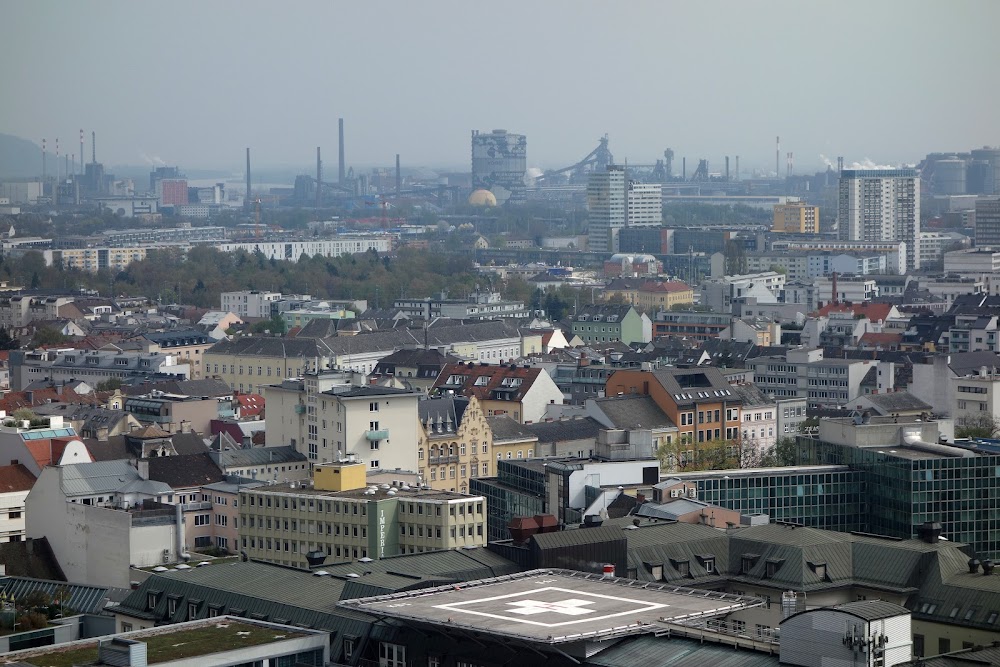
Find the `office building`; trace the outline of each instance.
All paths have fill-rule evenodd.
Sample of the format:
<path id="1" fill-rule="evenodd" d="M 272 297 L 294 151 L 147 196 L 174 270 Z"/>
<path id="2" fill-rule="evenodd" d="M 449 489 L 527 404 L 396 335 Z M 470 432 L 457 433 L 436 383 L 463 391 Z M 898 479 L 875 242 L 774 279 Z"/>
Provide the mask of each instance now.
<path id="1" fill-rule="evenodd" d="M 361 254 L 367 252 L 389 253 L 392 249 L 392 237 L 388 235 L 342 235 L 329 239 L 320 239 L 308 241 L 271 241 L 227 242 L 214 245 L 220 252 L 236 252 L 241 250 L 251 254 L 259 252 L 267 259 L 291 261 L 298 261 L 303 255 L 307 256 L 338 257 L 345 254 Z"/>
<path id="2" fill-rule="evenodd" d="M 636 343 L 649 343 L 652 339 L 652 323 L 647 314 L 641 313 L 629 304 L 608 304 L 581 305 L 580 310 L 569 318 L 572 324 L 572 334 L 579 337 L 587 344 L 609 343 L 619 341 L 629 345 Z"/>
<path id="3" fill-rule="evenodd" d="M 499 129 L 489 133 L 473 131 L 471 140 L 472 162 L 472 190 L 487 190 L 493 194 L 498 205 L 523 203 L 526 199 L 525 175 L 526 171 L 526 135 L 509 133 L 505 130 Z"/>
<path id="4" fill-rule="evenodd" d="M 820 419 L 818 435 L 797 437 L 797 463 L 803 465 L 842 465 L 865 472 L 867 495 L 866 532 L 902 538 L 918 536 L 926 523 L 940 523 L 940 534 L 952 541 L 966 543 L 977 557 L 997 558 L 1000 553 L 1000 478 L 997 474 L 1000 458 L 994 448 L 961 447 L 939 444 L 939 423 L 915 417 L 858 417 Z"/>
<path id="5" fill-rule="evenodd" d="M 864 360 L 832 358 L 824 358 L 823 349 L 794 348 L 788 350 L 783 356 L 762 356 L 747 360 L 747 367 L 753 371 L 755 383 L 765 392 L 779 399 L 790 398 L 805 398 L 810 409 L 827 407 L 834 408 L 842 406 L 860 395 L 862 382 L 870 372 L 878 368 L 879 362 L 873 359 Z"/>
<path id="6" fill-rule="evenodd" d="M 242 318 L 271 318 L 271 302 L 280 300 L 283 295 L 279 292 L 270 292 L 251 290 L 250 291 L 222 292 L 220 296 L 221 310 L 225 312 L 231 312 Z"/>
<path id="7" fill-rule="evenodd" d="M 976 202 L 975 213 L 975 244 L 977 248 L 993 248 L 1000 249 L 1000 199 L 981 199 Z"/>
<path id="8" fill-rule="evenodd" d="M 618 165 L 609 165 L 606 171 L 595 172 L 590 175 L 587 187 L 587 201 L 589 221 L 589 246 L 591 251 L 613 253 L 620 251 L 620 231 L 626 227 L 654 227 L 662 224 L 662 189 L 660 184 L 631 183 L 627 181 L 625 167 Z"/>
<path id="9" fill-rule="evenodd" d="M 379 559 L 400 554 L 485 545 L 486 510 L 484 497 L 415 487 L 406 484 L 371 486 L 366 485 L 367 464 L 352 462 L 336 462 L 315 466 L 313 484 L 290 483 L 240 490 L 240 547 L 253 559 L 300 567 L 308 566 L 312 558 L 354 559 L 365 558 Z"/>
<path id="10" fill-rule="evenodd" d="M 920 180 L 916 169 L 848 169 L 841 172 L 839 188 L 838 221 L 840 238 L 853 241 L 901 241 L 906 243 L 907 268 L 920 269 Z"/>
<path id="11" fill-rule="evenodd" d="M 819 207 L 801 202 L 792 202 L 783 204 L 775 204 L 774 209 L 774 215 L 772 231 L 781 233 L 814 234 L 819 234 Z"/>

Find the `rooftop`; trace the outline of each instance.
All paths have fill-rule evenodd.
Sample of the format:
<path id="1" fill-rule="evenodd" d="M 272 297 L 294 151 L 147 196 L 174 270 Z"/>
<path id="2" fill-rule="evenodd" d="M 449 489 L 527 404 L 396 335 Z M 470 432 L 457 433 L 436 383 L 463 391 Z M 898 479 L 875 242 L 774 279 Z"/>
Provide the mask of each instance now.
<path id="1" fill-rule="evenodd" d="M 121 634 L 115 637 L 146 643 L 147 649 L 147 660 L 150 665 L 214 654 L 303 637 L 316 631 L 294 629 L 279 625 L 225 617 L 216 617 L 211 619 L 173 625 Z M 98 657 L 98 642 L 94 640 L 85 640 L 61 645 L 29 650 L 7 655 L 22 664 L 43 667 L 71 667 L 78 665 L 95 663 Z"/>
<path id="2" fill-rule="evenodd" d="M 374 485 L 358 489 L 338 492 L 318 489 L 298 483 L 276 484 L 254 489 L 258 493 L 271 493 L 291 495 L 304 495 L 334 498 L 352 498 L 376 501 L 394 497 L 409 499 L 449 501 L 456 500 L 471 500 L 482 497 L 453 492 L 402 486 L 383 488 L 387 485 L 378 486 Z M 374 489 L 374 493 L 369 492 Z"/>
<path id="3" fill-rule="evenodd" d="M 540 569 L 512 575 L 415 591 L 339 602 L 340 606 L 377 616 L 480 632 L 549 645 L 601 640 L 658 632 L 668 623 L 683 623 L 694 619 L 720 615 L 736 610 L 761 604 L 759 599 L 667 585 L 643 584 L 630 580 L 558 569 Z"/>

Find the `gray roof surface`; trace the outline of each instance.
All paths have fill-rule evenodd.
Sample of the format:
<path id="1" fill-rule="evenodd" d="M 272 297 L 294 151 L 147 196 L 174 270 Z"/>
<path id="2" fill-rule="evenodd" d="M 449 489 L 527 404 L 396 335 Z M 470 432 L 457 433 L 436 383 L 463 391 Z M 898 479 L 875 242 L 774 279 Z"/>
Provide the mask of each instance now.
<path id="1" fill-rule="evenodd" d="M 871 394 L 862 397 L 880 410 L 888 413 L 902 411 L 931 411 L 933 407 L 906 391 L 899 391 L 887 393 Z"/>
<path id="2" fill-rule="evenodd" d="M 761 603 L 756 599 L 722 593 L 677 588 L 672 585 L 631 586 L 628 579 L 604 578 L 599 575 L 559 569 L 537 569 L 510 576 L 469 582 L 462 586 L 446 586 L 361 600 L 341 601 L 341 606 L 378 616 L 462 629 L 521 639 L 536 644 L 550 645 L 651 633 L 663 627 L 657 624 L 674 619 L 677 623 L 692 615 L 708 618 Z M 567 604 L 584 613 L 568 613 L 558 608 Z"/>
<path id="3" fill-rule="evenodd" d="M 170 486 L 162 482 L 148 481 L 138 487 L 133 483 L 143 482 L 137 470 L 126 461 L 103 461 L 105 462 L 85 463 L 64 466 L 60 468 L 62 475 L 62 490 L 68 496 L 81 496 L 99 494 L 113 494 L 128 486 L 132 486 L 134 491 L 140 491 L 151 495 L 172 493 Z"/>
<path id="4" fill-rule="evenodd" d="M 743 402 L 743 407 L 748 407 L 770 405 L 774 405 L 775 401 L 773 398 L 769 398 L 755 383 L 744 383 L 732 385 L 732 389 Z"/>
<path id="5" fill-rule="evenodd" d="M 660 409 L 654 400 L 648 396 L 619 396 L 595 399 L 595 404 L 607 417 L 616 428 L 631 429 L 639 427 L 649 429 L 674 427 L 675 426 L 667 414 Z"/>
<path id="6" fill-rule="evenodd" d="M 109 595 L 108 587 L 69 583 L 57 581 L 12 576 L 10 577 L 0 577 L 0 593 L 12 594 L 16 599 L 35 591 L 42 591 L 54 599 L 58 598 L 68 610 L 70 609 L 77 613 L 99 613 L 103 610 Z"/>
<path id="7" fill-rule="evenodd" d="M 778 654 L 771 655 L 762 652 L 743 650 L 719 644 L 701 643 L 690 639 L 645 636 L 626 639 L 587 659 L 586 664 L 602 667 L 644 667 L 648 666 L 667 667 L 776 667 L 780 664 Z"/>
<path id="8" fill-rule="evenodd" d="M 560 420 L 547 422 L 538 422 L 524 425 L 524 430 L 529 434 L 536 436 L 539 442 L 562 442 L 580 440 L 596 439 L 598 434 L 604 427 L 596 420 L 589 417 L 581 418 Z"/>
<path id="9" fill-rule="evenodd" d="M 526 430 L 526 426 L 519 423 L 507 415 L 500 415 L 486 418 L 494 438 L 494 442 L 537 439 L 536 435 Z"/>
<path id="10" fill-rule="evenodd" d="M 240 467 L 260 465 L 288 463 L 298 463 L 307 461 L 307 457 L 290 446 L 280 446 L 278 447 L 259 447 L 247 449 L 230 449 L 219 452 L 211 452 L 212 458 L 222 467 Z"/>
<path id="11" fill-rule="evenodd" d="M 881 600 L 860 600 L 837 605 L 833 608 L 869 621 L 891 617 L 908 614 L 909 610 L 904 606 Z"/>

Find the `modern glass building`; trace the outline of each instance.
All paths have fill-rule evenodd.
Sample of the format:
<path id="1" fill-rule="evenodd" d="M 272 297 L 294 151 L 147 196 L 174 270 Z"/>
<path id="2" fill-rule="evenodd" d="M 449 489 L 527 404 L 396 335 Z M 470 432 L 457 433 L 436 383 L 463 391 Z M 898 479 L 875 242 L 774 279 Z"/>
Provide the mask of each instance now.
<path id="1" fill-rule="evenodd" d="M 710 471 L 675 475 L 679 480 L 696 484 L 698 500 L 745 514 L 766 514 L 771 520 L 798 523 L 806 526 L 844 532 L 867 531 L 866 518 L 868 508 L 865 473 L 845 466 L 802 466 L 782 468 Z"/>
<path id="2" fill-rule="evenodd" d="M 510 538 L 508 527 L 511 518 L 521 516 L 531 516 L 546 513 L 545 490 L 545 472 L 541 461 L 536 466 L 527 461 L 497 461 L 497 478 L 471 478 L 469 493 L 475 495 L 481 495 L 487 499 L 487 541 L 505 540 Z"/>
<path id="3" fill-rule="evenodd" d="M 937 443 L 937 423 L 901 418 L 872 418 L 868 423 L 854 424 L 851 419 L 834 419 L 821 422 L 818 438 L 798 437 L 797 455 L 800 463 L 842 465 L 862 474 L 867 504 L 866 531 L 901 538 L 916 537 L 925 522 L 940 522 L 944 538 L 970 545 L 980 557 L 997 558 L 1000 554 L 1000 455 L 986 448 L 949 446 Z"/>

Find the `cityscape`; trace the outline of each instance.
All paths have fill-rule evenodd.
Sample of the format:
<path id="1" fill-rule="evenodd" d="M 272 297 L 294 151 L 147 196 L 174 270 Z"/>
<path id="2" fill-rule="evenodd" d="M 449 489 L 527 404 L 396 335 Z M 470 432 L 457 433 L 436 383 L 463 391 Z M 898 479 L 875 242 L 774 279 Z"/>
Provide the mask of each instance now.
<path id="1" fill-rule="evenodd" d="M 1000 665 L 1000 397 L 1000 88 L 989 83 L 999 52 L 1000 4 L 990 0 L 811 3 L 513 3 L 503 6 L 432 3 L 75 3 L 4 3 L 0 119 L 0 663 L 30 666 L 634 667 L 646 665 L 852 667 Z"/>

